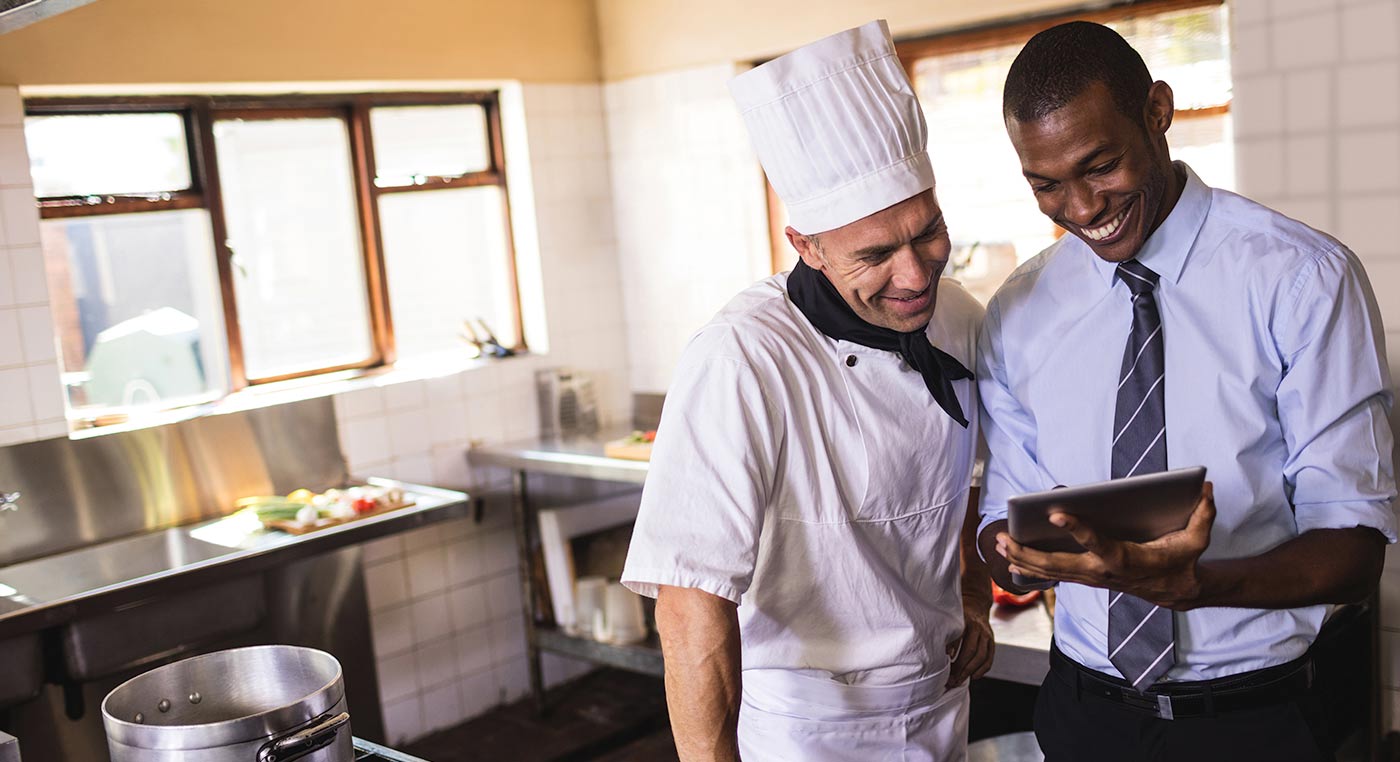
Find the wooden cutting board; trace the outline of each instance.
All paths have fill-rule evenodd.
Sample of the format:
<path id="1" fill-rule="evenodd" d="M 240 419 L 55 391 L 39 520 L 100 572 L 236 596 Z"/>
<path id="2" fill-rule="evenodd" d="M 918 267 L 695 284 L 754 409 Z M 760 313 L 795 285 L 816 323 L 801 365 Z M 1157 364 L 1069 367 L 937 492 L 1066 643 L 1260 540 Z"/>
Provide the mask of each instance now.
<path id="1" fill-rule="evenodd" d="M 385 512 L 412 506 L 416 503 L 410 501 L 393 505 L 385 506 L 372 511 L 345 518 L 332 518 L 320 519 L 313 523 L 306 523 L 284 520 L 267 521 L 263 522 L 265 528 L 280 530 L 295 535 L 301 535 L 311 532 L 375 516 Z"/>
<path id="2" fill-rule="evenodd" d="M 649 461 L 651 456 L 653 442 L 634 442 L 627 438 L 604 443 L 604 456 L 622 459 L 642 461 Z"/>

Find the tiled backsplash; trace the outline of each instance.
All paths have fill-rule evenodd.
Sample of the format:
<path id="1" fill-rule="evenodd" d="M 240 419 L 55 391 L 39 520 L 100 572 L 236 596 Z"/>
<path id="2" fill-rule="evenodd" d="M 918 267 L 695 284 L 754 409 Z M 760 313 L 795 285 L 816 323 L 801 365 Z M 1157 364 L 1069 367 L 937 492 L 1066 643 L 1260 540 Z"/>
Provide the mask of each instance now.
<path id="1" fill-rule="evenodd" d="M 66 427 L 43 259 L 23 129 L 23 111 L 16 87 L 0 85 L 0 446 L 66 434 Z"/>
<path id="2" fill-rule="evenodd" d="M 1235 130 L 1238 185 L 1242 193 L 1336 236 L 1356 252 L 1368 271 L 1385 323 L 1392 378 L 1400 378 L 1400 241 L 1394 233 L 1394 221 L 1400 218 L 1400 0 L 1244 0 L 1231 3 Z M 1400 729 L 1400 555 L 1392 545 L 1382 581 L 1382 680 L 1385 686 L 1388 728 Z"/>
<path id="3" fill-rule="evenodd" d="M 621 267 L 632 392 L 664 392 L 686 340 L 744 287 L 771 273 L 763 176 L 725 84 L 737 71 L 728 63 L 607 83 L 604 87 L 617 228 L 617 258 Z"/>
<path id="4" fill-rule="evenodd" d="M 394 744 L 455 724 L 501 702 L 521 697 L 527 689 L 520 598 L 513 534 L 506 511 L 498 510 L 479 526 L 467 518 L 380 540 L 365 547 L 365 575 L 373 626 L 373 637 L 386 730 Z"/>

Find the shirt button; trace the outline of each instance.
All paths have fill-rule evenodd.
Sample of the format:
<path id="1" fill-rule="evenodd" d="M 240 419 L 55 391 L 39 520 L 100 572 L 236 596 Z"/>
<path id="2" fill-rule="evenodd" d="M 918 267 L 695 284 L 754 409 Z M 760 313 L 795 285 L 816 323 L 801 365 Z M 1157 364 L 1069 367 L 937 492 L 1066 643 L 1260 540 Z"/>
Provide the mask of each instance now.
<path id="1" fill-rule="evenodd" d="M 848 355 L 844 363 L 849 367 L 854 367 L 857 363 L 857 357 L 854 355 Z"/>

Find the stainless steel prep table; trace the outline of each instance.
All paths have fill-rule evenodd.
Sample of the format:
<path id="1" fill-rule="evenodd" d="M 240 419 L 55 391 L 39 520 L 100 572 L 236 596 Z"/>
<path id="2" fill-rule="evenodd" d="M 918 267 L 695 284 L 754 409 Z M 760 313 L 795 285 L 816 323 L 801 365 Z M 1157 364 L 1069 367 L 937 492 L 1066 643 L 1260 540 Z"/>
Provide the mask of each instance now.
<path id="1" fill-rule="evenodd" d="M 152 593 L 192 589 L 211 582 L 275 567 L 288 561 L 334 550 L 439 521 L 465 516 L 469 513 L 468 495 L 461 492 L 370 478 L 371 484 L 399 484 L 414 505 L 300 535 L 240 525 L 233 517 L 159 530 L 0 568 L 0 637 L 36 631 L 149 597 Z"/>
<path id="2" fill-rule="evenodd" d="M 645 479 L 649 463 L 608 457 L 603 454 L 603 443 L 625 437 L 632 429 L 615 428 L 590 436 L 528 440 L 473 448 L 466 454 L 471 465 L 507 468 L 514 472 L 514 509 L 520 564 L 531 686 L 537 701 L 543 706 L 543 687 L 539 659 L 540 651 L 549 651 L 604 664 L 661 676 L 662 662 L 654 635 L 648 643 L 635 646 L 614 646 L 566 634 L 558 629 L 537 623 L 537 614 L 531 602 L 535 600 L 534 580 L 543 578 L 536 573 L 534 549 L 538 535 L 537 508 L 530 499 L 528 474 L 562 476 L 641 485 Z M 992 613 L 992 625 L 997 644 L 994 663 L 987 676 L 1038 687 L 1048 670 L 1048 652 L 1051 639 L 1051 620 L 1042 605 L 1017 610 L 995 607 Z"/>

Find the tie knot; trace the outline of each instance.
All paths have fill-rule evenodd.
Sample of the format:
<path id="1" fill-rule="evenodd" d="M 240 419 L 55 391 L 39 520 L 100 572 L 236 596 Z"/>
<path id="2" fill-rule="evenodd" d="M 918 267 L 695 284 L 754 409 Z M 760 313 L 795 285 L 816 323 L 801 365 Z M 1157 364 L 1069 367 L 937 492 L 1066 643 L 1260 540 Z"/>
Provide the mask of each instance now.
<path id="1" fill-rule="evenodd" d="M 1117 270 L 1120 279 L 1124 281 L 1134 295 L 1148 293 L 1154 290 L 1159 280 L 1159 275 L 1155 272 L 1134 259 L 1119 264 Z"/>

